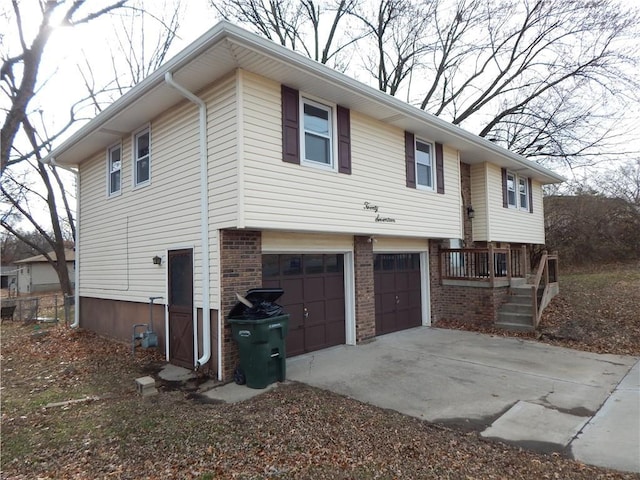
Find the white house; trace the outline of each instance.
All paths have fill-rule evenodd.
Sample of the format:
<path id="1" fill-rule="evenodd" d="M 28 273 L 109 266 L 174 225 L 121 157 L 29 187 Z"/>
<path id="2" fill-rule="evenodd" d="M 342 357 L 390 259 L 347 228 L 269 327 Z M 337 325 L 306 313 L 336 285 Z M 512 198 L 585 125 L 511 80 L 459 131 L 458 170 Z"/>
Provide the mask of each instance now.
<path id="1" fill-rule="evenodd" d="M 38 292 L 53 291 L 60 289 L 60 283 L 56 272 L 54 268 L 47 260 L 44 255 L 39 255 L 20 260 L 15 262 L 17 269 L 17 290 L 18 294 L 26 294 Z M 65 258 L 70 279 L 73 287 L 75 275 L 75 253 L 73 249 L 65 249 Z M 50 252 L 49 255 L 54 261 L 57 258 L 55 252 Z"/>
<path id="2" fill-rule="evenodd" d="M 258 286 L 281 286 L 286 292 L 281 302 L 291 315 L 287 354 L 294 355 L 342 343 L 353 344 L 395 330 L 425 325 L 446 317 L 493 321 L 514 277 L 525 277 L 529 270 L 522 247 L 544 243 L 542 185 L 562 181 L 560 176 L 473 134 L 263 38 L 223 21 L 131 90 L 56 149 L 45 161 L 78 170 L 79 204 L 76 257 L 78 271 L 77 312 L 80 326 L 108 335 L 130 340 L 132 324 L 147 320 L 149 297 L 162 296 L 156 308 L 156 330 L 169 362 L 206 369 L 227 381 L 238 359 L 226 317 L 238 294 Z M 457 270 L 444 273 L 446 264 Z M 452 246 L 473 249 L 448 250 Z"/>

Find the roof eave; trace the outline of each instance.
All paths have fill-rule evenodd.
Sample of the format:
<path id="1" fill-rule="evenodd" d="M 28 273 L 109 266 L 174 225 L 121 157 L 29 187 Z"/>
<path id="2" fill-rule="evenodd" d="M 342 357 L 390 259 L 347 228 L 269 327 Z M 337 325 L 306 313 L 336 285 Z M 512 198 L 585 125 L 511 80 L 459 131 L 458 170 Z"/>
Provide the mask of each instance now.
<path id="1" fill-rule="evenodd" d="M 315 61 L 249 32 L 228 22 L 224 21 L 219 23 L 192 43 L 188 47 L 134 87 L 70 137 L 44 159 L 48 161 L 69 165 L 78 165 L 82 160 L 65 161 L 61 156 L 88 135 L 98 130 L 106 123 L 131 106 L 135 101 L 163 83 L 166 72 L 175 72 L 221 41 L 226 40 L 298 69 L 362 97 L 385 106 L 416 122 L 429 124 L 430 129 L 441 132 L 445 136 L 457 138 L 459 145 L 453 145 L 460 150 L 461 144 L 468 145 L 469 149 L 479 149 L 500 159 L 509 166 L 517 170 L 521 169 L 533 174 L 535 178 L 543 183 L 559 183 L 565 181 L 563 177 L 525 158 L 425 111 L 419 109 L 393 96 L 364 84 Z"/>

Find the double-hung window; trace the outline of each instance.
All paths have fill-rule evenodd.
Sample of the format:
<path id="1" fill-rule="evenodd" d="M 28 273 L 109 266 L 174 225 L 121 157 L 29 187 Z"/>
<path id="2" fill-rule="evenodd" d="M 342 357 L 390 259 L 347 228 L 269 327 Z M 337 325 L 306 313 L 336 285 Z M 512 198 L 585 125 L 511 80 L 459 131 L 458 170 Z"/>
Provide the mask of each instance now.
<path id="1" fill-rule="evenodd" d="M 516 175 L 508 171 L 507 176 L 507 201 L 509 208 L 517 208 L 516 182 Z"/>
<path id="2" fill-rule="evenodd" d="M 509 171 L 504 168 L 502 170 L 503 208 L 517 209 L 533 213 L 532 184 L 531 178 L 525 177 Z"/>
<path id="3" fill-rule="evenodd" d="M 524 210 L 529 210 L 528 201 L 528 183 L 527 179 L 522 177 L 518 177 L 518 187 L 519 203 L 519 207 Z"/>
<path id="4" fill-rule="evenodd" d="M 108 196 L 118 195 L 121 191 L 121 177 L 122 161 L 121 156 L 122 150 L 121 145 L 117 145 L 108 149 L 108 157 L 107 161 L 108 173 Z"/>
<path id="5" fill-rule="evenodd" d="M 433 145 L 416 139 L 415 146 L 416 176 L 418 186 L 428 189 L 434 189 Z"/>
<path id="6" fill-rule="evenodd" d="M 149 183 L 150 179 L 150 132 L 148 127 L 134 135 L 134 185 L 137 186 L 143 185 Z"/>
<path id="7" fill-rule="evenodd" d="M 333 159 L 333 143 L 332 138 L 333 132 L 332 119 L 333 113 L 330 107 L 302 98 L 302 116 L 303 120 L 302 137 L 302 144 L 303 160 L 307 162 L 313 162 L 313 164 L 333 168 L 334 164 Z"/>

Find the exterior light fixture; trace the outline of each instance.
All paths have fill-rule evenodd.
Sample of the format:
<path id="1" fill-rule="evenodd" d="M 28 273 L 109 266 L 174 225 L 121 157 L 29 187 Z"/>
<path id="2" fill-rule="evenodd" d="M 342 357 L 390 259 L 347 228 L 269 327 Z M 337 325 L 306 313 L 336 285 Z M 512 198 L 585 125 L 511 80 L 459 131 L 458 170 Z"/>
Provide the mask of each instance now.
<path id="1" fill-rule="evenodd" d="M 152 259 L 154 265 L 161 265 L 162 261 L 162 259 L 161 257 L 156 255 Z"/>
<path id="2" fill-rule="evenodd" d="M 467 215 L 469 219 L 473 219 L 475 216 L 475 212 L 472 206 L 468 206 L 467 209 Z"/>

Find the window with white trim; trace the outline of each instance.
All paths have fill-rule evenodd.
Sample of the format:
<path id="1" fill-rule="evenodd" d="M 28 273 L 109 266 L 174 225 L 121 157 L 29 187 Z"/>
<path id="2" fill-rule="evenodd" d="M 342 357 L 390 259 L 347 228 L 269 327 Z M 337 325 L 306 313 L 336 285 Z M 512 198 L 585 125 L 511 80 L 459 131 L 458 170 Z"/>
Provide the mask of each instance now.
<path id="1" fill-rule="evenodd" d="M 143 185 L 149 183 L 150 179 L 150 131 L 148 127 L 134 135 L 133 147 L 134 161 L 134 185 L 137 186 Z"/>
<path id="2" fill-rule="evenodd" d="M 301 136 L 301 146 L 303 161 L 311 163 L 315 165 L 325 166 L 330 168 L 334 168 L 333 153 L 333 112 L 332 108 L 305 98 L 301 98 L 302 121 Z"/>
<path id="3" fill-rule="evenodd" d="M 517 208 L 516 184 L 516 175 L 510 172 L 507 172 L 507 201 L 509 208 Z"/>
<path id="4" fill-rule="evenodd" d="M 529 210 L 528 201 L 528 183 L 527 178 L 522 177 L 518 177 L 518 185 L 519 203 L 519 207 L 524 210 Z"/>
<path id="5" fill-rule="evenodd" d="M 434 189 L 434 181 L 433 154 L 434 150 L 432 144 L 416 139 L 415 144 L 416 179 L 417 185 L 422 188 L 430 189 Z"/>
<path id="6" fill-rule="evenodd" d="M 108 173 L 108 195 L 111 196 L 118 195 L 121 191 L 121 181 L 122 159 L 121 157 L 122 151 L 121 145 L 115 145 L 108 149 L 108 157 L 107 161 Z"/>

